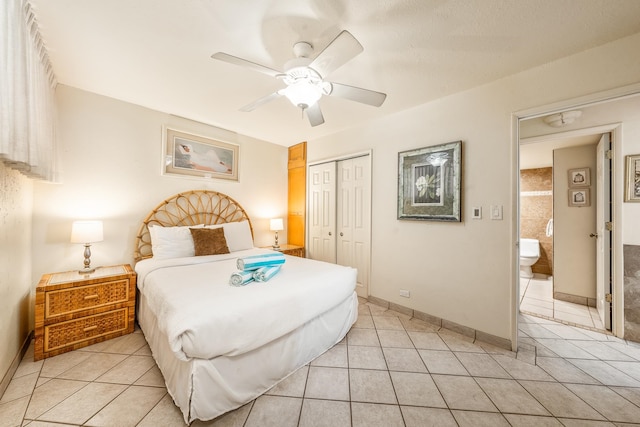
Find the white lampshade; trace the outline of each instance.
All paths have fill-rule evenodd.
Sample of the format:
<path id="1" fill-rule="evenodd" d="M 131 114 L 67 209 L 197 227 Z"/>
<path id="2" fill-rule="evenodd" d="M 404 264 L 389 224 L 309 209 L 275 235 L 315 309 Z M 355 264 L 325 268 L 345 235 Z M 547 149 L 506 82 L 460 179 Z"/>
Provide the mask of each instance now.
<path id="1" fill-rule="evenodd" d="M 103 222 L 95 220 L 96 221 L 74 221 L 72 225 L 71 239 L 71 243 L 80 243 L 85 244 L 103 241 Z"/>
<path id="2" fill-rule="evenodd" d="M 281 218 L 270 219 L 270 230 L 273 231 L 279 231 L 283 230 L 283 219 Z"/>

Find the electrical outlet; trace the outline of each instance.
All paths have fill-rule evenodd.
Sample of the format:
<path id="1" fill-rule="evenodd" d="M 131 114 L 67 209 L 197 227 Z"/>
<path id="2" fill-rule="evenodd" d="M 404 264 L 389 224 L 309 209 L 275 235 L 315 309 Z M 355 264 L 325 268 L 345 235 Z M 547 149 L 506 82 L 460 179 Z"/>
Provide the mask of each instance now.
<path id="1" fill-rule="evenodd" d="M 473 207 L 472 210 L 472 219 L 482 219 L 482 207 Z"/>
<path id="2" fill-rule="evenodd" d="M 399 292 L 399 295 L 403 297 L 410 298 L 410 291 L 401 289 Z"/>

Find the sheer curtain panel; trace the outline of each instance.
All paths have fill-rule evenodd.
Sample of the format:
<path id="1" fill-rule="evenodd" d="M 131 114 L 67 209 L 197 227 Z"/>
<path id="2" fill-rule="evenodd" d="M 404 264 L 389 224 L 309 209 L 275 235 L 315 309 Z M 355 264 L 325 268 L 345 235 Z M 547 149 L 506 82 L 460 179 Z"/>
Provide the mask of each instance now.
<path id="1" fill-rule="evenodd" d="M 0 62 L 4 68 L 0 74 L 0 101 L 2 109 L 0 119 L 0 160 L 10 167 L 18 170 L 28 176 L 49 181 L 57 181 L 55 117 L 55 94 L 56 80 L 43 42 L 39 32 L 35 13 L 28 0 L 0 0 Z"/>

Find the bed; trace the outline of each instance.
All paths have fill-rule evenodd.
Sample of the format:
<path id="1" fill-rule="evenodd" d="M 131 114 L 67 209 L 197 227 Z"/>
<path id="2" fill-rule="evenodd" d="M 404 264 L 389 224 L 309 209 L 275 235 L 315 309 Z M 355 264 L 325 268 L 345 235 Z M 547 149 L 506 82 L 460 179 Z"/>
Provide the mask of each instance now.
<path id="1" fill-rule="evenodd" d="M 138 293 L 138 321 L 165 381 L 167 389 L 180 409 L 186 422 L 213 419 L 254 399 L 341 341 L 357 318 L 356 269 L 287 255 L 280 271 L 266 283 L 251 282 L 243 286 L 229 286 L 229 277 L 237 270 L 236 259 L 271 251 L 253 247 L 253 227 L 247 213 L 236 201 L 220 192 L 199 190 L 181 193 L 162 202 L 144 219 L 136 238 L 135 253 Z M 229 253 L 206 255 L 193 253 L 193 239 L 189 244 L 190 228 L 223 229 Z"/>

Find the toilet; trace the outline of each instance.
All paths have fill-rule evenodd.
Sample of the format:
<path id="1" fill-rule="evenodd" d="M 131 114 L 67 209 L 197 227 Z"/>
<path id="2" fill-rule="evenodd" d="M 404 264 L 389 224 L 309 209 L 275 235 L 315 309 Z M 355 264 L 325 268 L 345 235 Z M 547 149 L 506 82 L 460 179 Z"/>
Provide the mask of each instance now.
<path id="1" fill-rule="evenodd" d="M 520 277 L 527 278 L 533 278 L 532 266 L 540 259 L 540 249 L 539 240 L 535 239 L 521 238 L 519 247 L 520 253 Z"/>

